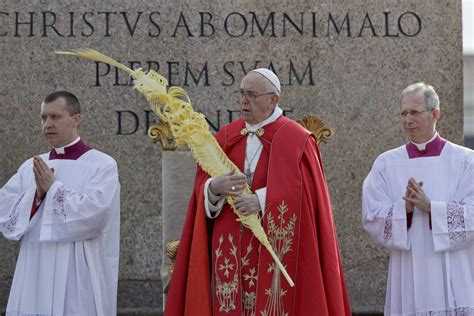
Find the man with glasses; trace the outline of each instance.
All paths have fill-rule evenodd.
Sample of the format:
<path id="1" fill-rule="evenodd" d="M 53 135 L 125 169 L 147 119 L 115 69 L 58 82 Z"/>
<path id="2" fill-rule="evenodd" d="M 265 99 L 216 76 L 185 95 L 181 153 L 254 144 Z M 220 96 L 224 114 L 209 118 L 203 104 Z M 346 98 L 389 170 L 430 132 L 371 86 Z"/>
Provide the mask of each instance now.
<path id="1" fill-rule="evenodd" d="M 456 145 L 440 137 L 436 130 L 436 124 L 441 115 L 438 96 L 433 87 L 424 83 L 417 83 L 409 86 L 402 92 L 400 100 L 400 112 L 403 128 L 409 140 L 407 144 L 384 153 L 377 158 L 363 185 L 363 225 L 373 239 L 390 250 L 390 264 L 385 305 L 385 315 L 474 315 L 474 152 L 467 148 Z"/>
<path id="2" fill-rule="evenodd" d="M 244 175 L 228 174 L 212 179 L 199 168 L 196 176 L 194 193 L 189 206 L 177 260 L 171 281 L 165 315 L 309 315 L 351 315 L 348 302 L 329 196 L 320 156 L 315 137 L 297 123 L 283 116 L 279 105 L 281 88 L 279 79 L 271 70 L 260 68 L 249 72 L 242 80 L 239 93 L 242 118 L 223 127 L 215 136 L 227 155 L 242 171 Z M 226 195 L 235 197 L 238 210 L 244 214 L 260 213 L 262 225 L 273 247 L 295 284 L 292 288 L 275 265 L 271 256 L 247 228 L 240 225 L 235 214 L 225 200 Z M 199 237 L 209 232 L 209 249 L 206 237 L 203 245 L 198 243 Z M 241 194 L 246 184 L 250 185 L 253 193 L 246 195 Z M 197 223 L 206 219 L 208 224 L 206 229 L 199 230 Z M 207 281 L 198 278 L 207 274 Z M 209 261 L 203 251 L 210 253 Z"/>

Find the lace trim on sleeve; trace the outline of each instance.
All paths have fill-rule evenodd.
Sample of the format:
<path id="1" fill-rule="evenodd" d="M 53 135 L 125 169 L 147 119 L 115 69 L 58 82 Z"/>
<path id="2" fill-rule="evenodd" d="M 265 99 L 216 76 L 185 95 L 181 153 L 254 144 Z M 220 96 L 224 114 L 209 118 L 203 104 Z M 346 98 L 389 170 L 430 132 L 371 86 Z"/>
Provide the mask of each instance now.
<path id="1" fill-rule="evenodd" d="M 9 219 L 4 223 L 3 223 L 1 227 L 6 231 L 10 232 L 8 233 L 13 233 L 16 227 L 17 222 L 19 217 L 18 207 L 25 194 L 24 192 L 20 197 L 15 203 L 9 216 Z"/>
<path id="2" fill-rule="evenodd" d="M 385 220 L 385 222 L 383 234 L 383 241 L 386 245 L 387 244 L 392 240 L 392 222 L 394 205 L 392 205 L 389 211 Z"/>
<path id="3" fill-rule="evenodd" d="M 437 311 L 433 311 L 418 313 L 410 314 L 408 315 L 419 316 L 474 316 L 474 307 L 458 307 L 460 308 L 449 309 L 449 310 Z"/>
<path id="4" fill-rule="evenodd" d="M 52 200 L 53 209 L 52 212 L 52 229 L 53 239 L 57 239 L 64 236 L 67 232 L 67 227 L 65 223 L 66 219 L 65 203 L 67 190 L 63 187 L 60 187 L 54 194 Z"/>
<path id="5" fill-rule="evenodd" d="M 447 222 L 449 238 L 450 245 L 456 245 L 462 243 L 466 241 L 467 237 L 465 229 L 465 224 L 463 206 L 459 204 L 451 203 L 447 203 Z"/>

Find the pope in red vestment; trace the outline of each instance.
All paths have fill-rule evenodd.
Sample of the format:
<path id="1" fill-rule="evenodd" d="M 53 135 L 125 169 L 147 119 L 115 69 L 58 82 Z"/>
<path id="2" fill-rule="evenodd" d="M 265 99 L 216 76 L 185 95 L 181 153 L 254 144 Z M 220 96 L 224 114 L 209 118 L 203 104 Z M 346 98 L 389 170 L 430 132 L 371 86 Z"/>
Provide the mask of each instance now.
<path id="1" fill-rule="evenodd" d="M 198 167 L 193 194 L 190 201 L 168 294 L 165 315 L 351 315 L 327 186 L 319 152 L 314 136 L 295 122 L 281 115 L 282 110 L 278 107 L 280 84 L 275 74 L 267 69 L 256 69 L 245 76 L 241 84 L 241 98 L 242 118 L 223 127 L 215 136 L 227 156 L 248 176 L 226 175 L 212 179 Z M 275 252 L 295 283 L 294 287 L 290 286 L 268 252 L 246 227 L 241 226 L 232 209 L 223 198 L 227 195 L 235 196 L 237 209 L 245 214 L 260 212 L 262 225 Z M 210 214 L 208 195 L 222 200 L 219 212 Z M 253 192 L 265 192 L 261 194 L 241 195 L 245 182 L 250 183 Z M 251 140 L 259 145 L 251 149 Z"/>

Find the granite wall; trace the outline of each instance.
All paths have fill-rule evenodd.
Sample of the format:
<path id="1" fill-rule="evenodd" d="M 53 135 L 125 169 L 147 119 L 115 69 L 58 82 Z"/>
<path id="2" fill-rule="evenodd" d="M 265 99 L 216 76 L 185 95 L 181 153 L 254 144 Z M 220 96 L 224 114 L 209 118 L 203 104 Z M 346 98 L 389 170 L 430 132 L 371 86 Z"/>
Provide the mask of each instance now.
<path id="1" fill-rule="evenodd" d="M 180 85 L 188 91 L 195 107 L 206 115 L 213 130 L 238 117 L 238 83 L 247 71 L 255 67 L 270 67 L 278 74 L 283 85 L 281 105 L 290 118 L 299 118 L 308 113 L 317 114 L 334 129 L 335 135 L 330 143 L 321 147 L 327 174 L 352 308 L 358 312 L 382 311 L 388 253 L 372 243 L 361 228 L 361 184 L 377 154 L 405 142 L 399 123 L 398 95 L 409 83 L 424 80 L 438 88 L 444 114 L 439 126 L 442 135 L 456 142 L 462 142 L 463 99 L 461 5 L 460 0 L 374 0 L 328 1 L 320 0 L 252 1 L 248 0 L 206 1 L 97 0 L 75 1 L 6 0 L 0 6 L 0 185 L 4 185 L 24 159 L 49 149 L 41 135 L 39 112 L 41 100 L 46 94 L 59 89 L 71 90 L 82 101 L 84 114 L 80 133 L 87 143 L 115 157 L 119 165 L 122 188 L 122 210 L 119 306 L 121 312 L 159 312 L 162 304 L 160 279 L 162 206 L 161 169 L 161 149 L 146 137 L 147 126 L 156 120 L 143 97 L 129 87 L 129 80 L 124 74 L 103 64 L 55 55 L 54 50 L 94 48 L 130 66 L 157 69 L 174 85 Z M 17 243 L 0 239 L 0 310 L 5 308 L 18 250 Z"/>

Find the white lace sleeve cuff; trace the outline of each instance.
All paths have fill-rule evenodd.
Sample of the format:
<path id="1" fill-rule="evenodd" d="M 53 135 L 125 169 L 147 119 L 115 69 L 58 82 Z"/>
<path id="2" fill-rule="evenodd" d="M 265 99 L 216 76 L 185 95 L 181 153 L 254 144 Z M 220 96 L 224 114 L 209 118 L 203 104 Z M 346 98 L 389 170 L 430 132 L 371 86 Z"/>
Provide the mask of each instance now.
<path id="1" fill-rule="evenodd" d="M 409 244 L 407 230 L 407 221 L 405 203 L 402 199 L 391 206 L 385 218 L 384 230 L 383 231 L 383 241 L 386 246 L 390 248 L 403 249 L 409 249 L 410 245 Z"/>
<path id="2" fill-rule="evenodd" d="M 56 240 L 65 236 L 68 232 L 67 227 L 66 204 L 68 191 L 63 184 L 58 181 L 55 181 L 48 191 L 43 203 L 44 203 L 44 210 L 40 240 L 44 241 L 47 240 Z"/>
<path id="3" fill-rule="evenodd" d="M 5 219 L 0 219 L 0 232 L 2 232 L 6 238 L 13 240 L 19 240 L 27 230 L 29 223 L 32 205 L 35 193 L 35 190 L 30 190 L 30 191 L 22 193 L 16 200 L 12 206 L 9 213 Z"/>
<path id="4" fill-rule="evenodd" d="M 433 201 L 432 200 L 431 205 L 432 231 L 435 251 L 443 251 L 460 247 L 465 244 L 468 238 L 467 234 L 465 214 L 463 205 L 455 203 L 449 203 Z"/>

